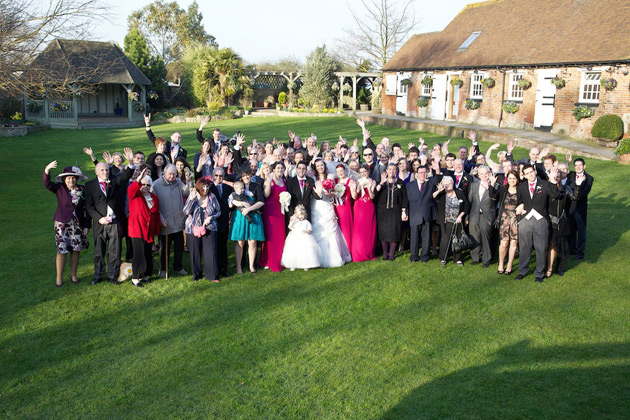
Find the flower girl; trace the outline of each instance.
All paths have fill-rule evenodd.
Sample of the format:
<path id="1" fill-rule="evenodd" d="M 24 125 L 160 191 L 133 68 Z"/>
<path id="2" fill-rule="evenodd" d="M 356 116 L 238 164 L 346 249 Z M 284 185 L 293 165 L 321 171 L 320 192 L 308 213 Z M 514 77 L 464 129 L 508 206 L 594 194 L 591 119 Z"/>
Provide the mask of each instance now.
<path id="1" fill-rule="evenodd" d="M 310 268 L 320 267 L 321 253 L 321 249 L 311 234 L 312 230 L 311 224 L 306 218 L 306 211 L 304 206 L 298 205 L 295 209 L 294 214 L 291 218 L 288 226 L 290 230 L 285 242 L 282 257 L 281 264 L 292 271 L 298 268 L 306 271 Z"/>

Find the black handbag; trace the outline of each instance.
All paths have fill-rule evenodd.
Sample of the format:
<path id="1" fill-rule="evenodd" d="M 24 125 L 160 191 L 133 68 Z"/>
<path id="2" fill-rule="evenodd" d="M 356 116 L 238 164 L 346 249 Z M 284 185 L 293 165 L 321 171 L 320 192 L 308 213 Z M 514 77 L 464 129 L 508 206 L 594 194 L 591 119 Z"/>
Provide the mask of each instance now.
<path id="1" fill-rule="evenodd" d="M 452 240 L 452 246 L 453 252 L 462 252 L 465 250 L 474 248 L 476 245 L 476 241 L 468 234 L 462 229 L 459 234 L 455 234 Z"/>

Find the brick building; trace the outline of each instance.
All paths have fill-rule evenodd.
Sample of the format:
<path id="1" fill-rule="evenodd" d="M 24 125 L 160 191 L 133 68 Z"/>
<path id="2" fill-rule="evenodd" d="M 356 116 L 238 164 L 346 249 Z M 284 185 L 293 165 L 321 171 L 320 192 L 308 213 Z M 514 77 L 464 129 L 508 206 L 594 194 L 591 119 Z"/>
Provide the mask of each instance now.
<path id="1" fill-rule="evenodd" d="M 491 0 L 466 6 L 443 31 L 416 35 L 403 45 L 384 67 L 383 113 L 404 115 L 522 129 L 540 129 L 587 139 L 596 118 L 606 114 L 617 114 L 624 120 L 627 133 L 630 119 L 630 45 L 625 24 L 630 20 L 630 0 Z M 573 114 L 577 106 L 595 114 L 577 121 Z M 614 79 L 617 86 L 610 90 L 601 85 L 602 79 Z M 510 114 L 503 105 L 508 102 L 519 111 Z M 419 98 L 425 99 L 423 108 L 417 104 Z M 478 109 L 466 109 L 467 101 Z"/>

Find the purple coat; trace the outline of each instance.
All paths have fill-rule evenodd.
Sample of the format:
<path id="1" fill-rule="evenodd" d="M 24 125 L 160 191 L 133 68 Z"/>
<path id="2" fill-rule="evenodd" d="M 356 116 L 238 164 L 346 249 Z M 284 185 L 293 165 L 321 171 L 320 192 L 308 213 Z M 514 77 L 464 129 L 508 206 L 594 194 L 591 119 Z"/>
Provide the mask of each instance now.
<path id="1" fill-rule="evenodd" d="M 72 202 L 72 198 L 69 190 L 64 182 L 55 183 L 51 182 L 50 174 L 43 173 L 43 185 L 50 191 L 56 194 L 58 203 L 56 212 L 53 217 L 53 220 L 58 222 L 65 223 L 69 222 L 73 217 L 73 213 L 76 213 L 80 227 L 83 228 L 90 227 L 91 220 L 86 211 L 85 204 L 85 196 L 84 187 L 80 185 L 77 186 L 83 194 L 75 208 Z"/>

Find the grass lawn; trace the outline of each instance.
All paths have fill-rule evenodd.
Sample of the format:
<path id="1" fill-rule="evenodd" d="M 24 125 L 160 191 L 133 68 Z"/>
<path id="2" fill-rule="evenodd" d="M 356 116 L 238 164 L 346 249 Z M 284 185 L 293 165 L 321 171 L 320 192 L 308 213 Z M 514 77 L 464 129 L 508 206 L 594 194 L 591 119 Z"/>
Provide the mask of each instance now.
<path id="1" fill-rule="evenodd" d="M 589 204 L 587 259 L 570 263 L 566 274 L 535 285 L 532 275 L 520 282 L 496 273 L 496 267 L 441 265 L 435 258 L 427 264 L 411 264 L 406 253 L 393 262 L 380 261 L 352 264 L 336 269 L 234 275 L 217 284 L 182 277 L 154 282 L 142 289 L 103 283 L 92 287 L 92 246 L 80 256 L 79 285 L 70 284 L 67 273 L 63 288 L 55 288 L 53 220 L 56 198 L 41 185 L 41 173 L 48 161 L 59 160 L 59 170 L 77 161 L 92 179 L 93 166 L 81 148 L 92 145 L 98 157 L 103 150 L 152 149 L 142 128 L 81 131 L 55 130 L 2 140 L 5 160 L 0 169 L 0 263 L 0 417 L 5 418 L 72 418 L 352 419 L 533 418 L 556 419 L 628 418 L 630 411 L 630 287 L 627 270 L 630 245 L 630 166 L 588 159 L 586 170 L 596 178 Z M 313 131 L 322 140 L 360 136 L 360 130 L 351 118 L 275 118 L 242 118 L 215 124 L 230 135 L 240 128 L 250 140 L 286 139 L 289 128 L 305 138 Z M 375 141 L 386 135 L 403 145 L 424 135 L 430 145 L 443 138 L 432 134 L 370 126 Z M 194 124 L 154 126 L 155 134 L 166 136 L 179 129 L 191 157 L 198 149 Z M 469 140 L 453 139 L 452 150 Z M 518 148 L 516 157 L 524 157 L 527 151 Z"/>

